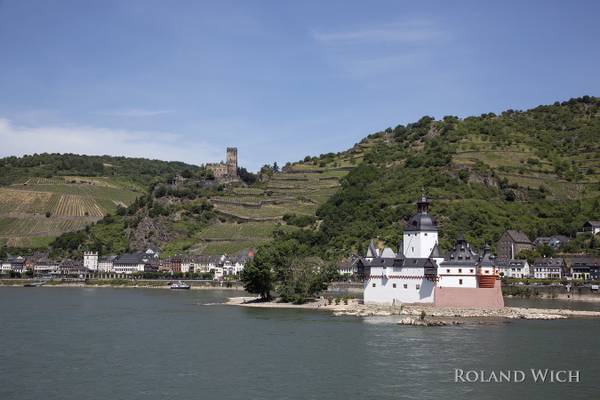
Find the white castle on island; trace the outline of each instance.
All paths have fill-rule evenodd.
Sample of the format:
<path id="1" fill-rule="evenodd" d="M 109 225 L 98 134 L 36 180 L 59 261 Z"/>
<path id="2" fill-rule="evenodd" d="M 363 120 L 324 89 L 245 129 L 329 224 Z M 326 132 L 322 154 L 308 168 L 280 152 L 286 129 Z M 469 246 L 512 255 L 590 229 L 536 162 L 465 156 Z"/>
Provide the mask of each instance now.
<path id="1" fill-rule="evenodd" d="M 361 261 L 365 273 L 364 288 L 364 302 L 374 304 L 430 303 L 440 307 L 500 308 L 504 305 L 501 290 L 498 270 L 495 266 L 489 246 L 485 247 L 481 256 L 476 253 L 462 236 L 457 239 L 454 247 L 443 257 L 438 245 L 438 228 L 436 222 L 429 213 L 429 200 L 423 195 L 417 203 L 417 213 L 411 217 L 404 230 L 402 243 L 397 254 L 389 248 L 380 251 L 371 243 L 366 255 Z"/>

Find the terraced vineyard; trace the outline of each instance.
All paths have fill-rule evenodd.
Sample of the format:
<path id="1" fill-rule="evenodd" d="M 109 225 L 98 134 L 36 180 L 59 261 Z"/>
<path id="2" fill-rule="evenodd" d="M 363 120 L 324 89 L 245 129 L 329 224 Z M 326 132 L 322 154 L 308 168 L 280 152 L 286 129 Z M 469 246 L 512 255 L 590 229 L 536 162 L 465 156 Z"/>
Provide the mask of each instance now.
<path id="1" fill-rule="evenodd" d="M 139 194 L 134 186 L 130 187 L 106 178 L 57 177 L 53 178 L 31 178 L 7 187 L 0 187 L 0 241 L 15 247 L 47 244 L 53 238 L 65 232 L 78 230 L 110 213 L 114 213 L 118 204 L 127 205 Z"/>

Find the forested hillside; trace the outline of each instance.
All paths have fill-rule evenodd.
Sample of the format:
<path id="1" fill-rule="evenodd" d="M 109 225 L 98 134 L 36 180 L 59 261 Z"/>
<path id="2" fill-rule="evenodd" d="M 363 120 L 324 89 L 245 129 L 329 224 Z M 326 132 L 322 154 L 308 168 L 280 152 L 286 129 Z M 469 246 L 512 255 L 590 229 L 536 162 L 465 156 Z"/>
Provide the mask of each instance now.
<path id="1" fill-rule="evenodd" d="M 439 221 L 442 247 L 448 248 L 452 240 L 461 232 L 476 246 L 495 243 L 504 230 L 511 228 L 523 230 L 530 236 L 561 234 L 572 236 L 580 229 L 585 220 L 600 218 L 600 98 L 586 97 L 524 111 L 509 110 L 499 115 L 489 114 L 461 119 L 451 116 L 436 119 L 427 116 L 412 124 L 390 128 L 369 136 L 349 152 L 367 149 L 363 162 L 341 181 L 343 187 L 317 210 L 318 223 L 315 229 L 283 238 L 295 241 L 301 245 L 309 243 L 311 251 L 326 257 L 336 257 L 363 250 L 372 237 L 394 247 L 401 238 L 405 222 L 414 212 L 414 201 L 423 189 L 432 200 L 432 212 Z"/>

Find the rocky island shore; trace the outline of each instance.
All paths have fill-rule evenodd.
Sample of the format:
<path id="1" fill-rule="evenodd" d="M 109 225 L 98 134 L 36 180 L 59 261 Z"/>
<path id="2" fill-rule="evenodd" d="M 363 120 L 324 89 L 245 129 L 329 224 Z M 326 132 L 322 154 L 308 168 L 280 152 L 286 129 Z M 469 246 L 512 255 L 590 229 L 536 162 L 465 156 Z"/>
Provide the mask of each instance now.
<path id="1" fill-rule="evenodd" d="M 506 307 L 499 309 L 475 309 L 452 307 L 454 308 L 437 308 L 430 305 L 410 305 L 392 306 L 360 304 L 357 300 L 351 300 L 346 304 L 329 304 L 327 300 L 321 299 L 303 304 L 295 304 L 272 301 L 260 301 L 255 297 L 232 297 L 224 304 L 246 307 L 304 309 L 326 311 L 331 312 L 333 316 L 376 317 L 399 316 L 406 316 L 405 325 L 419 325 L 408 320 L 415 321 L 424 317 L 442 320 L 451 319 L 471 319 L 494 318 L 540 320 L 549 320 L 573 318 L 579 317 L 586 318 L 600 318 L 600 311 L 590 311 L 563 309 L 547 309 L 512 307 Z"/>

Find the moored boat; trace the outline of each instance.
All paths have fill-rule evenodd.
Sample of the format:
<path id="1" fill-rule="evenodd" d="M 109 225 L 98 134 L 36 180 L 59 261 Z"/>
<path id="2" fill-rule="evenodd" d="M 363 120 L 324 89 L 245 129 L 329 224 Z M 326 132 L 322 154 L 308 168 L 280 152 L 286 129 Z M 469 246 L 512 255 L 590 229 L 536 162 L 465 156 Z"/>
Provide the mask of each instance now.
<path id="1" fill-rule="evenodd" d="M 178 281 L 176 282 L 171 284 L 170 287 L 172 289 L 190 289 L 191 286 L 190 285 L 185 283 L 186 282 Z"/>

